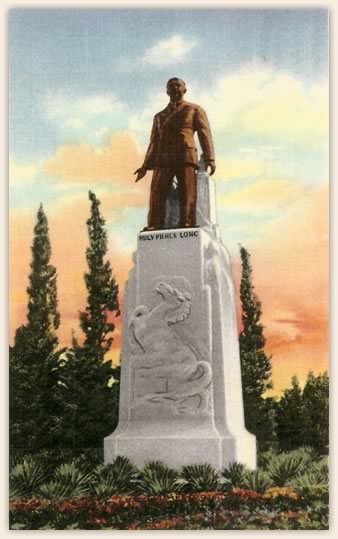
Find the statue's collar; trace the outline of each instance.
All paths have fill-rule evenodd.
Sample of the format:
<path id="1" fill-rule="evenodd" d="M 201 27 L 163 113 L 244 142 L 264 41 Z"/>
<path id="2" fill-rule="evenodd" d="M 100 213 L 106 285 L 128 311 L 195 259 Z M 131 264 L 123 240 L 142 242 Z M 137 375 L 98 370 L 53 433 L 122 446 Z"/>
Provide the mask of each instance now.
<path id="1" fill-rule="evenodd" d="M 184 100 L 183 99 L 178 102 L 174 103 L 175 102 L 169 102 L 168 107 L 167 107 L 171 113 L 172 112 L 176 110 L 176 109 L 180 107 L 184 104 Z"/>

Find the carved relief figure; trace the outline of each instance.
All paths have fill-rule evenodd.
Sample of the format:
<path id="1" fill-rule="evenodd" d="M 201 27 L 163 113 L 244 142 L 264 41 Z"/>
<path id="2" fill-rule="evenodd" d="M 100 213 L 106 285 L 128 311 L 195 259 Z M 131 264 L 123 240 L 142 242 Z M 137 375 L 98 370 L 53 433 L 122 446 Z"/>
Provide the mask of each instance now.
<path id="1" fill-rule="evenodd" d="M 189 316 L 191 308 L 191 295 L 187 292 L 182 292 L 161 281 L 154 290 L 162 297 L 161 303 L 151 310 L 145 306 L 138 306 L 132 314 L 129 324 L 132 336 L 132 362 L 135 374 L 136 388 L 135 392 L 136 396 L 135 407 L 144 402 L 153 403 L 159 403 L 170 407 L 175 413 L 206 411 L 208 403 L 208 387 L 211 381 L 211 368 L 208 362 L 200 359 L 199 354 L 186 337 L 182 337 L 175 328 L 176 324 L 185 321 Z"/>

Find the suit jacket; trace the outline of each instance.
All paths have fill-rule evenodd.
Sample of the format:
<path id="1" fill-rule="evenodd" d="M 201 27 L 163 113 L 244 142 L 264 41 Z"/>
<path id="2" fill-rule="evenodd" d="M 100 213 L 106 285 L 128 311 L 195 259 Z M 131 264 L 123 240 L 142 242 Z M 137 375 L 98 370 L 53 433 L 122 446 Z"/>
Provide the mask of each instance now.
<path id="1" fill-rule="evenodd" d="M 150 141 L 146 154 L 143 166 L 149 169 L 159 168 L 188 164 L 193 165 L 198 169 L 198 161 L 197 150 L 194 140 L 194 133 L 197 132 L 199 140 L 204 156 L 205 161 L 214 161 L 214 151 L 211 133 L 206 113 L 201 107 L 195 104 L 183 101 L 173 109 L 170 103 L 164 110 L 154 116 L 153 124 Z"/>

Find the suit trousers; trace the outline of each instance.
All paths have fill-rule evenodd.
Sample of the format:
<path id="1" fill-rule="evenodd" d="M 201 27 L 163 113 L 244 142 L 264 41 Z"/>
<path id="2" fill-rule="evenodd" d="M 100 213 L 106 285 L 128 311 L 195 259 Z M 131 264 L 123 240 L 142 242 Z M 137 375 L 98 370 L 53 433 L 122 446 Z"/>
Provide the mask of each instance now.
<path id="1" fill-rule="evenodd" d="M 176 175 L 177 183 L 178 196 L 180 211 L 180 218 L 179 227 L 192 227 L 196 226 L 196 204 L 197 196 L 196 169 L 194 165 L 181 164 L 175 166 L 156 168 L 154 171 L 151 185 L 149 211 L 148 216 L 148 226 L 157 229 L 163 229 L 165 220 L 166 201 L 174 178 Z"/>

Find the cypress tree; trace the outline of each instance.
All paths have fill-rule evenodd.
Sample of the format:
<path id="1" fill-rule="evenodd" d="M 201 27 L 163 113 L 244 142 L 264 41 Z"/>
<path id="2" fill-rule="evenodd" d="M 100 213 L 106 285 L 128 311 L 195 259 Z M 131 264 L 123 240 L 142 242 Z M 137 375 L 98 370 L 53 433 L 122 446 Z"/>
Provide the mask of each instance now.
<path id="1" fill-rule="evenodd" d="M 103 438 L 112 432 L 117 424 L 118 414 L 118 398 L 119 384 L 111 361 L 104 361 L 105 354 L 110 350 L 113 339 L 112 334 L 115 328 L 111 318 L 119 315 L 118 294 L 118 286 L 112 274 L 112 269 L 109 261 L 105 259 L 107 251 L 107 233 L 104 227 L 105 221 L 99 210 L 100 202 L 93 193 L 89 191 L 89 198 L 91 202 L 91 214 L 87 222 L 89 245 L 86 252 L 88 270 L 85 274 L 85 281 L 88 293 L 87 300 L 87 305 L 84 311 L 80 312 L 80 326 L 84 333 L 84 344 L 80 344 L 74 336 L 72 349 L 68 353 L 61 370 L 61 376 L 64 406 L 63 431 L 63 445 L 75 448 L 102 447 Z"/>
<path id="2" fill-rule="evenodd" d="M 60 323 L 60 315 L 57 308 L 57 275 L 55 267 L 50 264 L 51 250 L 47 218 L 41 204 L 37 214 L 37 222 L 34 228 L 34 235 L 32 249 L 31 272 L 29 276 L 29 285 L 27 289 L 28 299 L 28 308 L 27 323 L 23 325 L 16 331 L 13 347 L 10 347 L 9 363 L 10 403 L 10 443 L 13 448 L 19 448 L 30 450 L 53 446 L 57 440 L 60 426 L 59 411 L 60 402 L 59 398 L 57 372 L 59 358 L 62 351 L 57 351 L 58 341 L 56 333 Z"/>
<path id="3" fill-rule="evenodd" d="M 257 436 L 259 443 L 274 438 L 273 410 L 269 405 L 269 401 L 265 402 L 263 396 L 267 389 L 272 388 L 271 375 L 271 358 L 264 353 L 265 339 L 263 332 L 264 328 L 260 321 L 262 313 L 261 303 L 254 291 L 252 280 L 252 269 L 250 263 L 250 253 L 241 245 L 240 251 L 242 266 L 242 274 L 240 288 L 240 296 L 242 308 L 242 320 L 243 328 L 239 336 L 240 354 L 242 377 L 245 423 L 248 430 Z"/>
<path id="4" fill-rule="evenodd" d="M 303 444 L 311 446 L 318 452 L 323 454 L 328 452 L 329 438 L 329 379 L 327 371 L 315 377 L 310 370 L 303 391 Z"/>
<path id="5" fill-rule="evenodd" d="M 279 447 L 283 450 L 292 450 L 301 446 L 304 445 L 303 434 L 304 423 L 303 414 L 303 397 L 301 388 L 297 376 L 293 376 L 291 382 L 291 387 L 284 390 L 283 395 L 278 403 L 276 416 L 277 426 L 277 434 Z"/>
<path id="6" fill-rule="evenodd" d="M 91 216 L 87 221 L 87 225 L 90 245 L 87 249 L 86 256 L 89 270 L 85 275 L 85 281 L 88 292 L 88 304 L 85 310 L 80 313 L 80 325 L 85 335 L 84 346 L 100 359 L 110 350 L 113 339 L 111 335 L 114 330 L 114 323 L 108 321 L 108 315 L 111 314 L 119 315 L 118 294 L 118 287 L 112 274 L 112 271 L 109 260 L 103 260 L 107 252 L 107 233 L 104 227 L 105 221 L 101 215 L 99 210 L 100 202 L 96 197 L 94 193 L 89 192 L 89 198 L 91 202 Z"/>

